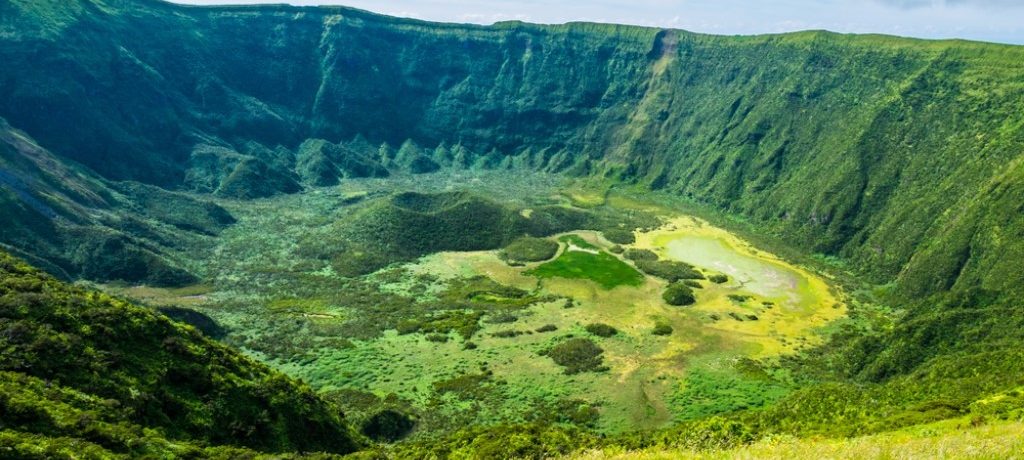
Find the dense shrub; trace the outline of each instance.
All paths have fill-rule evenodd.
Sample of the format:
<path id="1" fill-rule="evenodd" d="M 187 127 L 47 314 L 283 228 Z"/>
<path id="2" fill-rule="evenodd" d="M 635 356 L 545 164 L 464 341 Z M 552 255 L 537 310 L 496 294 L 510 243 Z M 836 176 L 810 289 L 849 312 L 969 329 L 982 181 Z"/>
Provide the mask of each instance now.
<path id="1" fill-rule="evenodd" d="M 514 241 L 503 249 L 499 254 L 499 257 L 508 262 L 536 262 L 548 260 L 556 254 L 559 246 L 557 242 L 542 238 L 527 237 L 523 237 Z"/>
<path id="2" fill-rule="evenodd" d="M 652 335 L 663 336 L 671 335 L 674 331 L 673 327 L 669 324 L 665 322 L 657 322 L 652 332 Z"/>
<path id="3" fill-rule="evenodd" d="M 727 275 L 721 274 L 716 274 L 708 277 L 709 280 L 714 283 L 718 284 L 722 284 L 728 282 L 729 278 Z"/>
<path id="4" fill-rule="evenodd" d="M 606 239 L 611 242 L 616 244 L 625 245 L 631 244 L 635 242 L 635 236 L 632 231 L 624 229 L 609 229 L 602 232 Z"/>
<path id="5" fill-rule="evenodd" d="M 615 335 L 619 332 L 617 329 L 609 325 L 602 323 L 592 323 L 585 326 L 585 330 L 589 333 L 596 336 L 603 337 L 610 337 Z"/>
<path id="6" fill-rule="evenodd" d="M 669 285 L 663 293 L 663 298 L 668 305 L 681 306 L 691 305 L 697 301 L 691 288 L 683 283 L 677 282 Z"/>
<path id="7" fill-rule="evenodd" d="M 602 358 L 603 350 L 592 341 L 584 338 L 571 338 L 556 345 L 545 353 L 557 364 L 563 366 L 565 374 L 573 374 L 592 371 L 596 372 L 605 371 L 607 367 L 602 366 Z"/>
<path id="8" fill-rule="evenodd" d="M 626 259 L 634 261 L 654 261 L 658 259 L 657 253 L 647 249 L 635 249 L 631 248 L 624 251 L 623 255 Z"/>
<path id="9" fill-rule="evenodd" d="M 416 422 L 411 416 L 402 412 L 392 409 L 385 409 L 376 413 L 363 422 L 361 429 L 362 433 L 368 437 L 377 441 L 393 442 L 401 439 L 410 433 L 415 426 Z"/>
<path id="10" fill-rule="evenodd" d="M 639 260 L 634 263 L 638 269 L 649 275 L 657 277 L 672 282 L 678 281 L 684 279 L 702 279 L 705 277 L 692 266 L 683 262 L 673 261 Z"/>

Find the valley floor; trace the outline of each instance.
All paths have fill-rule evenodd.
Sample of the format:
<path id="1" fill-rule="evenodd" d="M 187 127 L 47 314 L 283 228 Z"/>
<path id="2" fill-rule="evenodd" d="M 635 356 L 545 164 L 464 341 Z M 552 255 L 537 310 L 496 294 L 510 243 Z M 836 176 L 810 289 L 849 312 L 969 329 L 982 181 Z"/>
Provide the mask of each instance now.
<path id="1" fill-rule="evenodd" d="M 610 433 L 663 427 L 679 421 L 765 405 L 795 389 L 789 374 L 771 369 L 770 361 L 818 345 L 837 321 L 847 316 L 844 296 L 830 280 L 754 246 L 734 234 L 666 206 L 614 196 L 601 186 L 587 186 L 551 176 L 525 174 L 512 182 L 499 173 L 463 172 L 388 179 L 352 180 L 340 186 L 262 201 L 222 203 L 240 220 L 203 254 L 192 259 L 209 283 L 182 290 L 106 287 L 154 306 L 187 307 L 208 316 L 224 329 L 226 341 L 334 396 L 355 416 L 390 407 L 421 415 L 415 437 L 480 424 L 529 421 L 569 423 Z M 339 275 L 336 260 L 353 258 L 351 232 L 367 232 L 351 222 L 388 219 L 388 201 L 408 190 L 436 194 L 403 198 L 402 206 L 461 206 L 468 191 L 529 220 L 548 207 L 615 220 L 634 214 L 660 216 L 645 228 L 619 226 L 632 242 L 614 243 L 601 230 L 575 228 L 547 238 L 560 243 L 558 254 L 547 261 L 508 264 L 498 250 L 437 252 L 355 277 Z M 629 251 L 693 265 L 699 278 L 688 280 L 696 298 L 694 306 L 671 306 L 661 297 L 669 281 L 640 272 Z M 548 350 L 573 337 L 592 341 L 601 352 L 598 372 L 570 372 L 545 355 Z M 596 324 L 614 328 L 612 336 L 596 336 L 586 328 Z M 426 229 L 399 226 L 400 231 L 430 231 Z M 723 282 L 708 281 L 712 275 L 726 275 Z"/>

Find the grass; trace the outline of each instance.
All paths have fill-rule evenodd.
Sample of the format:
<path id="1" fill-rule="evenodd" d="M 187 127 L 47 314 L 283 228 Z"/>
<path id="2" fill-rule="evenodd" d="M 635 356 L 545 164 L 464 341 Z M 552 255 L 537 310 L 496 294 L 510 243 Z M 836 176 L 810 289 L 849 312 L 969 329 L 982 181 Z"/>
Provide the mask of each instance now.
<path id="1" fill-rule="evenodd" d="M 571 279 L 583 279 L 593 281 L 605 289 L 610 289 L 620 286 L 640 286 L 644 280 L 643 275 L 633 268 L 616 257 L 601 250 L 576 235 L 567 235 L 559 239 L 565 243 L 572 245 L 555 260 L 541 265 L 527 272 L 540 278 L 548 278 L 557 277 Z"/>
<path id="2" fill-rule="evenodd" d="M 620 448 L 585 452 L 569 457 L 582 460 L 618 459 L 623 460 L 698 459 L 829 459 L 839 460 L 880 459 L 1017 459 L 1024 458 L 1024 439 L 1021 435 L 1024 430 L 1024 422 L 1002 422 L 973 427 L 963 421 L 956 423 L 944 422 L 891 433 L 845 439 L 801 439 L 783 436 L 765 439 L 746 446 L 727 450 L 697 451 L 692 450 L 655 448 L 630 452 Z"/>

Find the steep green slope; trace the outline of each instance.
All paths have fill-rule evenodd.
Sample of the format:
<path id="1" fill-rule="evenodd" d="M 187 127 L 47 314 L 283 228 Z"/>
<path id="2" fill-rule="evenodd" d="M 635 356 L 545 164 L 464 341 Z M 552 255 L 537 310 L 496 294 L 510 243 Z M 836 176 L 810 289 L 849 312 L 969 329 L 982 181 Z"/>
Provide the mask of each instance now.
<path id="1" fill-rule="evenodd" d="M 194 283 L 198 277 L 183 267 L 182 257 L 175 253 L 200 244 L 207 237 L 216 235 L 235 220 L 223 208 L 201 199 L 137 183 L 110 183 L 78 165 L 68 162 L 42 147 L 26 133 L 13 128 L 0 117 L 0 245 L 31 260 L 34 264 L 67 279 L 81 277 L 98 281 L 119 280 L 162 286 Z"/>
<path id="2" fill-rule="evenodd" d="M 749 218 L 812 251 L 843 257 L 877 281 L 899 280 L 900 294 L 911 296 L 974 287 L 1004 292 L 1019 289 L 1022 274 L 1000 255 L 1020 253 L 1018 212 L 1023 119 L 1017 105 L 1024 94 L 1024 48 L 953 41 L 931 42 L 874 36 L 845 36 L 821 32 L 752 37 L 712 37 L 678 31 L 591 24 L 555 26 L 504 23 L 489 27 L 436 24 L 384 17 L 346 8 L 234 7 L 201 8 L 176 6 L 153 0 L 114 3 L 91 0 L 64 2 L 15 0 L 4 5 L 0 52 L 10 64 L 0 70 L 0 114 L 53 150 L 113 177 L 197 189 L 186 177 L 201 171 L 211 145 L 223 150 L 221 163 L 241 169 L 241 185 L 274 175 L 300 175 L 311 184 L 331 184 L 341 175 L 336 161 L 301 146 L 308 138 L 342 142 L 358 136 L 395 145 L 412 138 L 420 145 L 456 145 L 478 157 L 519 155 L 520 164 L 580 174 L 601 174 L 666 190 Z M 233 196 L 247 197 L 296 190 L 286 181 L 266 191 L 224 189 Z"/>
<path id="3" fill-rule="evenodd" d="M 0 252 L 0 329 L 5 337 L 0 352 L 0 452 L 28 455 L 93 456 L 193 456 L 201 454 L 203 446 L 239 446 L 267 452 L 300 451 L 352 452 L 362 443 L 346 424 L 339 410 L 316 395 L 311 389 L 202 336 L 197 330 L 173 322 L 158 314 L 99 293 L 68 286 Z M 226 457 L 233 455 L 228 450 L 220 452 Z"/>

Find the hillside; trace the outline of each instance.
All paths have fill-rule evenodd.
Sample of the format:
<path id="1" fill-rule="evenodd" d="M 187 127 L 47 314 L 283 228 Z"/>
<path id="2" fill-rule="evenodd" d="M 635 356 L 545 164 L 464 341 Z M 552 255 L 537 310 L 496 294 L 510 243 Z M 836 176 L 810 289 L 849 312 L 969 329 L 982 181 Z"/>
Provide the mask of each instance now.
<path id="1" fill-rule="evenodd" d="M 507 22 L 491 27 L 436 24 L 391 18 L 343 8 L 243 7 L 183 7 L 152 0 L 127 2 L 15 0 L 4 4 L 0 51 L 8 63 L 0 72 L 0 115 L 49 149 L 113 179 L 129 179 L 175 188 L 198 187 L 187 179 L 213 160 L 242 174 L 294 176 L 295 153 L 307 138 L 348 142 L 355 137 L 397 145 L 410 138 L 423 146 L 455 145 L 481 156 L 493 150 L 500 156 L 527 155 L 535 167 L 644 183 L 751 219 L 810 251 L 840 257 L 877 281 L 899 280 L 900 293 L 912 297 L 948 290 L 1017 291 L 1022 279 L 1001 254 L 1022 254 L 1019 239 L 997 237 L 1020 232 L 1019 204 L 1022 174 L 1018 163 L 1024 121 L 1016 106 L 1024 93 L 1023 48 L 965 42 L 931 42 L 875 36 L 848 36 L 819 32 L 753 37 L 718 37 L 636 27 L 584 24 L 549 27 Z M 280 183 L 278 192 L 294 191 L 294 186 Z"/>
<path id="2" fill-rule="evenodd" d="M 19 458 L 124 458 L 182 456 L 219 456 L 227 458 L 250 452 L 330 452 L 342 454 L 361 448 L 361 438 L 348 427 L 339 409 L 317 396 L 310 388 L 204 337 L 195 329 L 176 323 L 154 312 L 97 292 L 68 286 L 6 254 L 0 253 L 0 325 L 5 337 L 0 353 L 0 452 Z"/>

